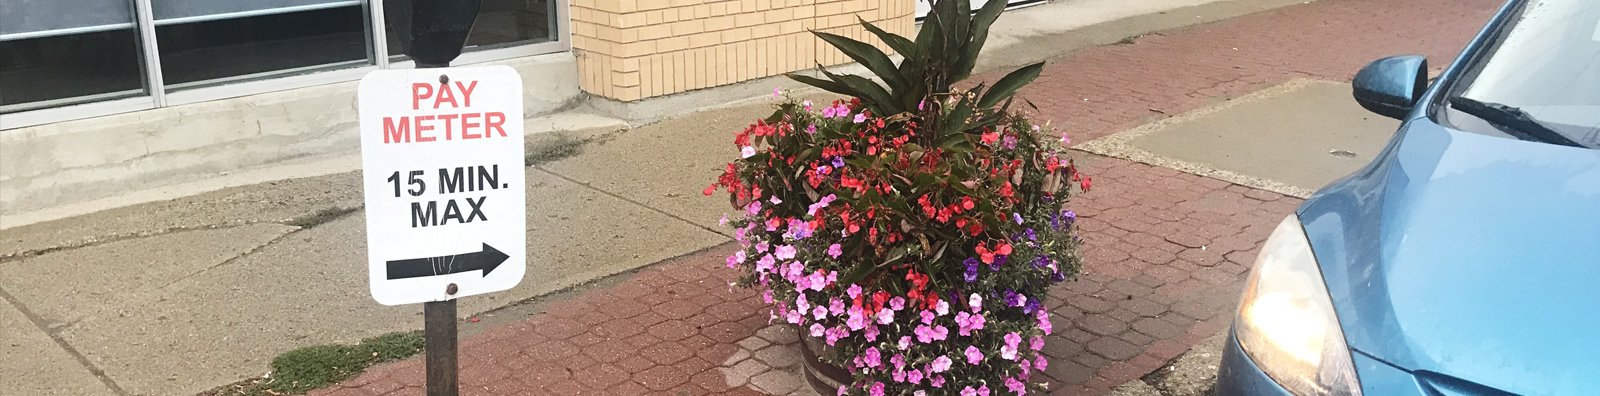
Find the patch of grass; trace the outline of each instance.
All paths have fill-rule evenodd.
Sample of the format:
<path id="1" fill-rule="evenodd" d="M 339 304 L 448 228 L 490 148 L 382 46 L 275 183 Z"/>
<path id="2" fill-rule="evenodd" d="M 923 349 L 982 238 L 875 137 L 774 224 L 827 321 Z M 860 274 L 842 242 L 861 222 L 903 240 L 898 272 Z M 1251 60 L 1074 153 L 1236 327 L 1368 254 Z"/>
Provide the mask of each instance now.
<path id="1" fill-rule="evenodd" d="M 1132 35 L 1134 36 L 1129 36 L 1122 39 L 1114 44 L 1121 45 L 1127 45 L 1136 44 L 1137 40 L 1143 37 L 1143 35 Z"/>
<path id="2" fill-rule="evenodd" d="M 555 161 L 576 155 L 581 153 L 586 141 L 565 135 L 558 135 L 553 138 L 531 144 L 527 151 L 525 162 L 526 166 L 534 166 Z"/>
<path id="3" fill-rule="evenodd" d="M 354 212 L 359 209 L 352 207 L 351 208 L 337 207 L 337 206 L 323 209 L 315 213 L 291 219 L 283 224 L 304 228 L 308 228 L 329 222 L 347 214 Z"/>
<path id="4" fill-rule="evenodd" d="M 355 345 L 317 345 L 300 348 L 281 354 L 271 362 L 271 375 L 261 378 L 255 378 L 224 386 L 203 394 L 207 396 L 256 396 L 298 394 L 332 385 L 355 376 L 374 364 L 403 359 L 418 354 L 423 350 L 424 338 L 420 331 L 390 333 L 366 339 Z"/>

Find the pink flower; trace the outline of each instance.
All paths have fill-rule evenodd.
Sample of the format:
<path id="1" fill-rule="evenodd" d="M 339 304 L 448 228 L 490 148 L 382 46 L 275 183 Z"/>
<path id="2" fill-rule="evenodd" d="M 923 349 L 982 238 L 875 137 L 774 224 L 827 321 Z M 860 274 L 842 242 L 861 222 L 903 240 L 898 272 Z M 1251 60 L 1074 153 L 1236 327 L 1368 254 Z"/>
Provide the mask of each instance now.
<path id="1" fill-rule="evenodd" d="M 758 215 L 762 207 L 760 201 L 752 201 L 746 206 L 746 210 L 748 214 L 753 216 Z M 758 249 L 758 251 L 763 251 L 766 249 Z"/>
<path id="2" fill-rule="evenodd" d="M 826 307 L 820 306 L 815 306 L 812 310 L 812 315 L 815 320 L 821 320 L 827 317 L 828 311 Z"/>
<path id="3" fill-rule="evenodd" d="M 1026 388 L 1024 384 L 1020 381 L 1015 378 L 1009 377 L 1005 379 L 1005 385 L 1007 389 L 1019 395 L 1025 394 Z"/>
<path id="4" fill-rule="evenodd" d="M 812 124 L 806 127 L 805 131 L 809 134 L 815 134 L 817 130 L 816 125 Z"/>
<path id="5" fill-rule="evenodd" d="M 800 324 L 803 318 L 801 314 L 797 311 L 790 310 L 785 313 L 785 319 L 787 323 L 794 324 Z"/>
<path id="6" fill-rule="evenodd" d="M 802 105 L 803 109 L 807 111 L 811 111 L 813 106 L 813 105 L 812 101 L 808 100 L 804 100 L 803 102 L 802 100 Z"/>
<path id="7" fill-rule="evenodd" d="M 939 356 L 930 363 L 928 367 L 930 373 L 941 373 L 949 370 L 953 362 L 948 356 Z"/>
<path id="8" fill-rule="evenodd" d="M 837 340 L 848 335 L 848 331 L 839 327 L 835 327 L 827 330 L 824 336 L 826 344 L 832 346 L 836 344 Z"/>
<path id="9" fill-rule="evenodd" d="M 1019 364 L 1020 372 L 1021 376 L 1025 378 L 1029 375 L 1032 368 L 1031 360 L 1022 359 Z"/>
<path id="10" fill-rule="evenodd" d="M 885 384 L 879 382 L 873 384 L 870 390 L 870 396 L 883 396 L 885 391 Z"/>
<path id="11" fill-rule="evenodd" d="M 848 296 L 852 299 L 854 299 L 860 296 L 862 292 L 862 288 L 858 285 L 852 283 L 846 290 Z"/>
<path id="12" fill-rule="evenodd" d="M 836 243 L 831 245 L 830 245 L 826 252 L 830 257 L 836 259 L 842 255 L 842 246 Z"/>
<path id="13" fill-rule="evenodd" d="M 968 364 L 974 365 L 978 364 L 982 361 L 984 356 L 980 350 L 974 346 L 968 345 L 964 352 Z"/>
<path id="14" fill-rule="evenodd" d="M 865 113 L 860 113 L 856 114 L 853 120 L 854 123 L 863 123 L 867 118 L 867 117 Z"/>
<path id="15" fill-rule="evenodd" d="M 925 310 L 919 312 L 920 318 L 921 316 L 922 323 L 927 324 L 931 324 L 936 316 L 932 312 Z"/>
<path id="16" fill-rule="evenodd" d="M 930 380 L 930 385 L 936 388 L 942 388 L 945 382 L 945 378 L 941 375 L 934 375 Z"/>
<path id="17" fill-rule="evenodd" d="M 753 147 L 749 146 L 745 146 L 741 148 L 741 158 L 749 158 L 755 155 L 757 151 Z"/>
<path id="18" fill-rule="evenodd" d="M 769 202 L 775 205 L 781 204 L 784 201 L 775 195 L 774 195 L 769 198 Z"/>
<path id="19" fill-rule="evenodd" d="M 813 273 L 809 276 L 810 280 L 810 289 L 814 291 L 821 291 L 827 284 L 827 277 L 820 272 Z"/>
<path id="20" fill-rule="evenodd" d="M 837 298 L 834 298 L 830 300 L 828 309 L 831 315 L 839 315 L 845 313 L 845 305 L 843 301 Z"/>
<path id="21" fill-rule="evenodd" d="M 976 293 L 972 293 L 969 298 L 968 302 L 970 310 L 975 313 L 980 312 L 982 307 L 983 299 L 980 295 Z"/>
<path id="22" fill-rule="evenodd" d="M 935 306 L 935 310 L 938 316 L 943 316 L 949 314 L 949 305 L 947 301 L 943 300 L 939 300 Z"/>
<path id="23" fill-rule="evenodd" d="M 809 327 L 810 336 L 815 337 L 822 337 L 825 331 L 825 327 L 818 323 L 814 323 Z"/>
<path id="24" fill-rule="evenodd" d="M 867 326 L 863 333 L 864 337 L 870 342 L 875 342 L 879 334 L 879 331 L 876 326 Z"/>
<path id="25" fill-rule="evenodd" d="M 1021 341 L 1021 337 L 1014 332 L 1004 335 L 1005 345 L 1001 347 L 1001 357 L 1008 360 L 1016 360 L 1018 357 L 1018 345 Z"/>
<path id="26" fill-rule="evenodd" d="M 966 386 L 961 390 L 960 395 L 963 396 L 977 396 L 978 394 L 976 390 L 970 386 Z"/>
<path id="27" fill-rule="evenodd" d="M 891 310 L 898 311 L 904 309 L 906 301 L 903 297 L 896 296 L 889 300 L 889 305 Z"/>
<path id="28" fill-rule="evenodd" d="M 990 394 L 990 390 L 985 383 L 984 385 L 980 385 L 978 389 L 978 395 L 981 396 L 989 396 Z"/>
<path id="29" fill-rule="evenodd" d="M 846 385 L 841 385 L 837 388 L 836 392 L 836 396 L 843 396 L 847 394 L 848 392 L 849 387 Z"/>
<path id="30" fill-rule="evenodd" d="M 781 245 L 776 248 L 775 253 L 777 260 L 789 260 L 794 258 L 797 253 L 796 248 L 790 245 Z"/>
<path id="31" fill-rule="evenodd" d="M 863 353 L 863 361 L 866 367 L 877 368 L 882 365 L 880 351 L 875 347 L 870 347 Z"/>
<path id="32" fill-rule="evenodd" d="M 921 382 L 924 376 L 922 372 L 914 369 L 907 372 L 907 381 L 912 384 L 917 384 Z"/>
<path id="33" fill-rule="evenodd" d="M 805 294 L 801 293 L 796 297 L 796 301 L 795 305 L 799 311 L 803 313 L 810 310 L 811 305 L 808 300 Z"/>
<path id="34" fill-rule="evenodd" d="M 1038 321 L 1038 327 L 1042 330 L 1044 334 L 1048 335 L 1052 333 L 1052 328 L 1053 326 L 1049 319 L 1049 315 L 1045 310 L 1036 311 L 1036 317 Z"/>
<path id="35" fill-rule="evenodd" d="M 845 324 L 852 330 L 860 330 L 865 327 L 866 321 L 861 310 L 853 307 L 848 311 L 848 316 Z"/>
<path id="36" fill-rule="evenodd" d="M 904 367 L 905 359 L 904 354 L 896 354 L 890 358 L 890 362 L 896 370 L 900 370 Z"/>
<path id="37" fill-rule="evenodd" d="M 773 300 L 773 293 L 770 289 L 762 292 L 763 302 L 766 304 L 772 304 Z"/>
<path id="38" fill-rule="evenodd" d="M 1043 336 L 1036 335 L 1030 338 L 1030 350 L 1037 351 L 1041 350 L 1045 342 Z"/>
<path id="39" fill-rule="evenodd" d="M 876 315 L 878 325 L 879 324 L 887 325 L 893 322 L 894 311 L 885 309 L 880 311 Z"/>
<path id="40" fill-rule="evenodd" d="M 897 348 L 900 350 L 905 350 L 910 347 L 911 337 L 909 336 L 902 336 L 897 343 Z"/>
<path id="41" fill-rule="evenodd" d="M 1034 365 L 1037 370 L 1043 371 L 1047 369 L 1048 365 L 1048 360 L 1042 355 L 1037 355 L 1034 361 Z"/>
<path id="42" fill-rule="evenodd" d="M 973 331 L 980 330 L 984 328 L 986 321 L 982 314 L 969 314 L 966 312 L 961 312 L 957 314 L 955 319 L 958 325 L 958 334 L 962 336 L 970 336 Z"/>

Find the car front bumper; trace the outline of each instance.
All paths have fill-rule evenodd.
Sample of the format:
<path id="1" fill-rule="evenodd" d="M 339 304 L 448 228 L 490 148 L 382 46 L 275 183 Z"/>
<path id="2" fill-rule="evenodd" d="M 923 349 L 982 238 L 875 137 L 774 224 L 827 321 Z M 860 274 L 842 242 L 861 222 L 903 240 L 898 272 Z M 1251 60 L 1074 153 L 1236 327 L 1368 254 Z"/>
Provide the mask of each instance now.
<path id="1" fill-rule="evenodd" d="M 1256 365 L 1254 361 L 1243 351 L 1231 328 L 1225 345 L 1217 378 L 1215 395 L 1272 395 L 1293 396 L 1289 392 L 1280 386 Z M 1351 354 L 1363 394 L 1370 395 L 1422 396 L 1435 394 L 1441 390 L 1427 386 L 1410 373 L 1372 358 L 1354 349 Z"/>

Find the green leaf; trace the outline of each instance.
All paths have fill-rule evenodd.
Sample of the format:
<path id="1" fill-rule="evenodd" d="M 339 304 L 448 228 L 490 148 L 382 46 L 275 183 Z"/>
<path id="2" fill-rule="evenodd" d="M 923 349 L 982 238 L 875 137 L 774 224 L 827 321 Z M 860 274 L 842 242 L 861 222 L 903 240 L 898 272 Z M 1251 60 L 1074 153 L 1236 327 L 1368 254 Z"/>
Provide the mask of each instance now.
<path id="1" fill-rule="evenodd" d="M 792 73 L 784 75 L 793 80 L 812 86 L 831 92 L 852 97 L 860 97 L 861 93 L 857 91 L 845 84 L 838 82 Z M 817 69 L 821 70 L 820 64 Z"/>
<path id="2" fill-rule="evenodd" d="M 830 33 L 813 31 L 813 34 L 835 47 L 852 59 L 866 67 L 889 85 L 891 90 L 903 90 L 907 83 L 888 56 L 874 46 L 854 39 Z"/>
<path id="3" fill-rule="evenodd" d="M 974 68 L 982 48 L 985 44 L 990 27 L 997 19 L 1006 6 L 1005 2 L 997 1 L 989 1 L 976 13 L 971 22 L 970 32 L 971 42 L 967 44 L 961 62 L 953 66 L 951 79 L 958 81 L 966 79 Z"/>
<path id="4" fill-rule="evenodd" d="M 917 47 L 912 41 L 902 36 L 892 33 L 887 32 L 863 19 L 858 16 L 859 23 L 867 30 L 883 41 L 892 49 L 907 59 L 915 58 L 917 51 Z"/>
<path id="5" fill-rule="evenodd" d="M 994 85 L 977 103 L 978 107 L 986 108 L 994 106 L 998 102 L 1011 96 L 1019 89 L 1037 78 L 1041 72 L 1044 62 L 1038 62 L 1015 70 L 1008 74 L 998 81 Z"/>
<path id="6" fill-rule="evenodd" d="M 819 70 L 833 80 L 844 84 L 850 88 L 861 93 L 853 96 L 860 98 L 877 108 L 875 116 L 884 116 L 901 113 L 900 107 L 893 99 L 892 95 L 881 86 L 866 78 L 853 75 L 842 75 L 834 74 L 825 70 Z"/>

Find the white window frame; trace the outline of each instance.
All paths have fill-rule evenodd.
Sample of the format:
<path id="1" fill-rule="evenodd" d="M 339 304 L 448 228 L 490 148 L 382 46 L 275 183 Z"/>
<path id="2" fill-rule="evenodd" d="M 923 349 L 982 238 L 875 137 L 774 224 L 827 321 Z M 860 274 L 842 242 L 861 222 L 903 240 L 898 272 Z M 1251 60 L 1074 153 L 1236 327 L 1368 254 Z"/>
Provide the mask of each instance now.
<path id="1" fill-rule="evenodd" d="M 147 94 L 133 97 L 30 110 L 0 115 L 0 132 L 11 129 L 189 104 L 358 80 L 367 73 L 375 70 L 413 68 L 415 63 L 409 60 L 392 62 L 388 54 L 386 26 L 383 13 L 384 0 L 361 0 L 367 19 L 368 58 L 360 66 L 344 67 L 323 65 L 309 68 L 306 74 L 275 77 L 254 78 L 250 75 L 234 77 L 232 82 L 170 92 L 163 79 L 153 16 L 150 0 L 132 0 L 135 8 L 135 20 L 142 57 L 141 61 Z M 465 65 L 571 51 L 569 0 L 550 0 L 555 2 L 555 40 L 464 52 L 454 61 L 453 65 Z M 260 75 L 281 74 L 286 70 L 274 70 Z"/>

